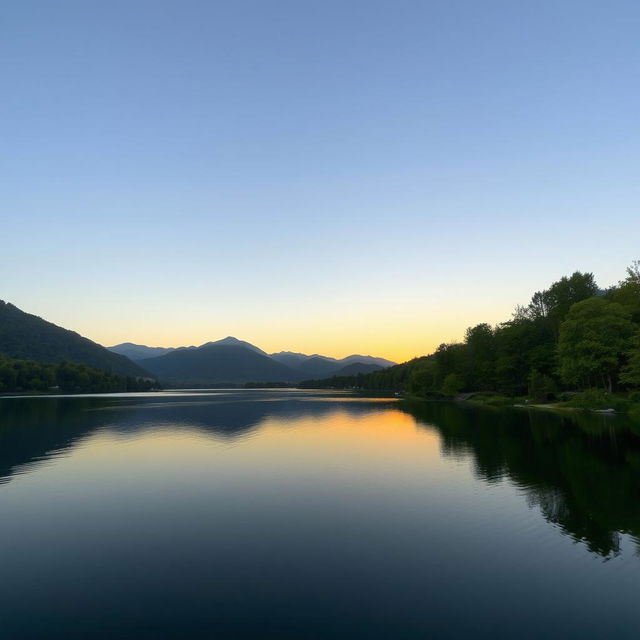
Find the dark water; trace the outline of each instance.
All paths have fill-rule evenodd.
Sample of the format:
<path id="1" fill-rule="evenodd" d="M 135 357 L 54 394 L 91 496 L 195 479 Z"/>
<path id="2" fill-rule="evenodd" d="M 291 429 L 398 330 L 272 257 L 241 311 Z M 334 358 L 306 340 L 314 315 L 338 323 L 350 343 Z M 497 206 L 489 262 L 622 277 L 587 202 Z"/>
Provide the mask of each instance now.
<path id="1" fill-rule="evenodd" d="M 510 638 L 637 638 L 640 634 L 640 429 L 616 416 L 564 415 L 522 410 L 494 410 L 436 403 L 407 403 L 307 392 L 233 392 L 0 400 L 0 638 L 428 638 L 451 637 Z"/>

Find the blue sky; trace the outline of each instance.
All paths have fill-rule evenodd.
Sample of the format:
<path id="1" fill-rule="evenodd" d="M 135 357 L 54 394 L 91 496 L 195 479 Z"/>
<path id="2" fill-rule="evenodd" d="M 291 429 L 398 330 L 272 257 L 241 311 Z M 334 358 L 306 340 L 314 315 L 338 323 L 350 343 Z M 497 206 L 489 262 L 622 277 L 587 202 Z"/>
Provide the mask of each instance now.
<path id="1" fill-rule="evenodd" d="M 19 1 L 0 7 L 0 63 L 4 88 L 0 111 L 1 298 L 105 344 L 126 341 L 172 345 L 199 343 L 233 334 L 271 350 L 292 349 L 336 355 L 366 351 L 400 360 L 427 352 L 440 342 L 461 337 L 467 325 L 504 320 L 535 291 L 576 269 L 593 271 L 603 287 L 621 278 L 628 263 L 640 257 L 640 136 L 639 43 L 640 5 L 636 2 L 359 1 L 287 2 Z"/>

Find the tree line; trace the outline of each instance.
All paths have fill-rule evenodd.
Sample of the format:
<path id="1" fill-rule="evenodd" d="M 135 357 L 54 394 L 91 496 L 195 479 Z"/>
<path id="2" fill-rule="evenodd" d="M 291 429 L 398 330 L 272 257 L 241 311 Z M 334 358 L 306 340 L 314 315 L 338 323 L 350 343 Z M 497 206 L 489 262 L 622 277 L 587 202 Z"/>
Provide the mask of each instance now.
<path id="1" fill-rule="evenodd" d="M 616 285 L 606 290 L 599 289 L 592 273 L 576 272 L 555 282 L 547 289 L 535 293 L 527 305 L 517 307 L 511 319 L 494 326 L 484 323 L 468 328 L 462 342 L 441 344 L 434 353 L 391 368 L 369 374 L 304 382 L 301 386 L 401 390 L 424 396 L 435 393 L 454 395 L 465 392 L 491 392 L 511 396 L 526 396 L 541 400 L 551 398 L 566 390 L 598 389 L 608 393 L 640 388 L 640 261 L 635 261 L 627 270 L 626 277 Z"/>
<path id="2" fill-rule="evenodd" d="M 118 375 L 85 365 L 64 361 L 58 364 L 52 364 L 27 360 L 10 359 L 0 355 L 0 393 L 9 392 L 33 392 L 58 391 L 78 393 L 99 392 L 146 391 L 157 388 L 158 384 L 155 380 L 148 378 Z"/>

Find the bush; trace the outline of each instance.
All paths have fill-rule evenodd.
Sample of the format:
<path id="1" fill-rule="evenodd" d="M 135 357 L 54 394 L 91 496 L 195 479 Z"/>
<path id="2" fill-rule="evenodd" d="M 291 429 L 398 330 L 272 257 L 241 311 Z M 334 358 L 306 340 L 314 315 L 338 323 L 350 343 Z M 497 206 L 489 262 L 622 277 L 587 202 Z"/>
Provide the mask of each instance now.
<path id="1" fill-rule="evenodd" d="M 444 380 L 442 389 L 442 393 L 449 396 L 455 396 L 460 392 L 462 388 L 462 383 L 458 377 L 455 373 L 451 373 L 446 376 Z"/>
<path id="2" fill-rule="evenodd" d="M 488 394 L 485 393 L 481 394 L 474 394 L 470 399 L 470 401 L 475 403 L 493 407 L 510 406 L 514 404 L 514 399 L 509 397 L 496 394 Z"/>
<path id="3" fill-rule="evenodd" d="M 625 411 L 629 408 L 629 404 L 628 400 L 616 396 L 600 389 L 591 389 L 575 395 L 566 403 L 566 406 L 591 410 L 598 410 L 613 409 L 617 411 Z"/>
<path id="4" fill-rule="evenodd" d="M 640 406 L 640 391 L 635 391 L 630 393 L 627 397 L 629 401 L 633 404 L 639 404 Z"/>

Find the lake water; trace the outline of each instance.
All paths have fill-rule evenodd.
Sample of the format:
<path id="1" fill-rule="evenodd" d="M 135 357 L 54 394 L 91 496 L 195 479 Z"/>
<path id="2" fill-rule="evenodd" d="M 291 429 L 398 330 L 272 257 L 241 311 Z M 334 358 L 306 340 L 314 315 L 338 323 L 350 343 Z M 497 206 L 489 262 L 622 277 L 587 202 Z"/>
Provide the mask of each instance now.
<path id="1" fill-rule="evenodd" d="M 616 416 L 483 409 L 442 403 L 414 403 L 303 391 L 215 391 L 0 399 L 0 638 L 297 638 L 637 638 L 640 634 L 640 429 Z"/>

